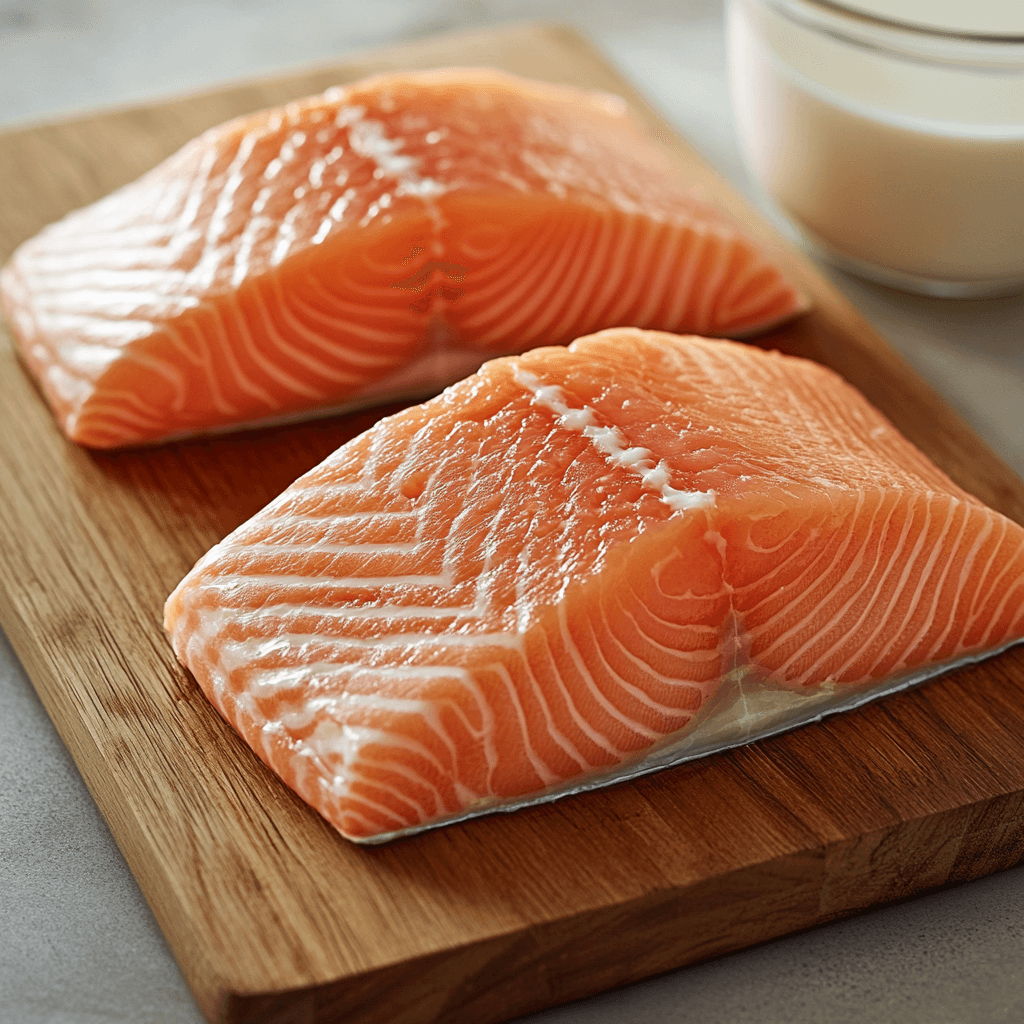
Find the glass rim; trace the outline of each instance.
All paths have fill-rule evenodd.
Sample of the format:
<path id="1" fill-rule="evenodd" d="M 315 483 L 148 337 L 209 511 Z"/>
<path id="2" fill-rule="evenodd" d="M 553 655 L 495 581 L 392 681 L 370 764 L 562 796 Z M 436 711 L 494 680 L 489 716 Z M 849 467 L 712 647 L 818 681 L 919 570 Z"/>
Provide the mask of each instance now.
<path id="1" fill-rule="evenodd" d="M 881 51 L 912 60 L 941 65 L 980 68 L 988 71 L 1024 73 L 1024 35 L 973 34 L 941 29 L 880 17 L 856 10 L 834 0 L 760 0 L 790 21 L 858 46 Z"/>
<path id="2" fill-rule="evenodd" d="M 804 4 L 824 9 L 843 17 L 926 36 L 935 36 L 972 42 L 1024 44 L 1024 31 L 1017 33 L 966 32 L 954 29 L 946 29 L 935 26 L 870 13 L 847 5 L 839 0 L 796 0 L 800 4 Z"/>

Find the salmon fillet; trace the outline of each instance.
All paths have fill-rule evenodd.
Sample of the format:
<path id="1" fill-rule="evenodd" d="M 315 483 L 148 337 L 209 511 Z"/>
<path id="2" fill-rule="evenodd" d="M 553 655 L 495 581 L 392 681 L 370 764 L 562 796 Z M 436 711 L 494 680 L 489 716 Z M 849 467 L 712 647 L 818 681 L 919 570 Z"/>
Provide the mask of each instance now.
<path id="1" fill-rule="evenodd" d="M 142 444 L 187 434 L 298 417 L 432 392 L 470 372 L 489 356 L 568 341 L 589 331 L 621 324 L 734 337 L 764 329 L 806 308 L 805 299 L 725 216 L 689 193 L 665 153 L 640 130 L 618 97 L 537 83 L 486 70 L 451 69 L 380 76 L 213 128 L 134 183 L 52 225 L 20 247 L 0 276 L 0 297 L 25 359 L 71 440 L 99 448 Z"/>
<path id="2" fill-rule="evenodd" d="M 344 446 L 209 552 L 169 597 L 165 620 L 175 651 L 216 707 L 275 772 L 349 839 L 376 842 L 435 824 L 596 786 L 784 729 L 998 651 L 1024 637 L 1024 530 L 955 485 L 836 374 L 818 364 L 730 342 L 623 329 L 492 361 L 433 400 L 390 417 Z"/>

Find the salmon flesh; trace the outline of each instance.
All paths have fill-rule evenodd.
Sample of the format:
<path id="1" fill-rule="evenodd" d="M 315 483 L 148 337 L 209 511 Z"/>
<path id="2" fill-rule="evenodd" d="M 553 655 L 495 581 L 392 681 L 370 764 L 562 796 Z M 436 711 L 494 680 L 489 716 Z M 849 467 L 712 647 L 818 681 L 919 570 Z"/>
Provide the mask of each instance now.
<path id="1" fill-rule="evenodd" d="M 815 363 L 729 342 L 619 328 L 492 362 L 432 400 L 385 419 L 335 452 L 203 557 L 166 602 L 166 624 L 176 653 L 223 716 L 280 777 L 350 840 L 374 843 L 494 810 L 507 810 L 613 782 L 784 730 L 998 652 L 1024 638 L 1024 530 L 955 485 L 837 374 Z"/>
<path id="2" fill-rule="evenodd" d="M 542 345 L 566 344 L 584 332 L 625 325 L 728 336 L 759 332 L 803 310 L 807 302 L 750 240 L 719 211 L 694 197 L 664 151 L 642 131 L 619 97 L 533 82 L 488 70 L 450 69 L 379 76 L 213 128 L 132 184 L 61 220 L 21 246 L 0 276 L 0 299 L 24 357 L 70 439 L 97 448 L 139 445 L 197 433 L 293 419 L 431 393 L 475 370 L 485 358 Z"/>

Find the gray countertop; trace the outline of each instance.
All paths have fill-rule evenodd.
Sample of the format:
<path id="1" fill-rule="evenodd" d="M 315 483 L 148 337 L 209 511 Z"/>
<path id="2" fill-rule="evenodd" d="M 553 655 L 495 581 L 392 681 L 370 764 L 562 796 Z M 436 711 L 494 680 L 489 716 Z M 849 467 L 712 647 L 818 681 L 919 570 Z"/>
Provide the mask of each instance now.
<path id="1" fill-rule="evenodd" d="M 391 0 L 357 5 L 311 0 L 300 7 L 290 0 L 184 0 L 0 0 L 0 126 L 106 104 L 119 104 L 340 57 L 344 52 L 443 31 L 527 20 L 561 21 L 583 29 L 725 176 L 748 191 L 733 132 L 727 92 L 720 4 L 715 0 L 635 0 L 628 4 L 550 0 Z M 200 1024 L 201 1016 L 121 855 L 6 640 L 0 639 L 0 1021 L 24 1024 Z M 594 1024 L 623 1021 L 716 1024 L 1020 1024 L 1024 1019 L 1024 867 L 954 889 L 804 933 L 531 1017 L 537 1024 Z M 955 303 L 906 296 L 835 273 L 833 277 L 874 324 L 1020 474 L 1024 474 L 1024 298 Z"/>

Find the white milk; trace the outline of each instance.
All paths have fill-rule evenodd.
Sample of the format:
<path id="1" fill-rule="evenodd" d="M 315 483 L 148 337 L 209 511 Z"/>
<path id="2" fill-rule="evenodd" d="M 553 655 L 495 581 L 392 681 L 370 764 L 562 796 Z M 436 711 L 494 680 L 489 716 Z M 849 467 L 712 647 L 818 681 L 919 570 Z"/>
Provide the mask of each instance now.
<path id="1" fill-rule="evenodd" d="M 898 286 L 944 295 L 994 294 L 1024 288 L 1024 43 L 960 39 L 929 33 L 893 31 L 868 19 L 848 18 L 861 45 L 841 36 L 844 19 L 803 0 L 729 0 L 728 16 L 731 87 L 742 146 L 755 177 L 777 206 L 810 241 L 841 266 Z M 943 13 L 940 0 L 861 0 L 859 10 L 922 22 Z M 998 0 L 974 0 L 981 30 L 1024 28 L 1024 0 L 1001 6 Z M 950 16 L 972 11 L 972 0 L 959 0 Z M 910 57 L 891 52 L 894 47 L 910 48 Z"/>

